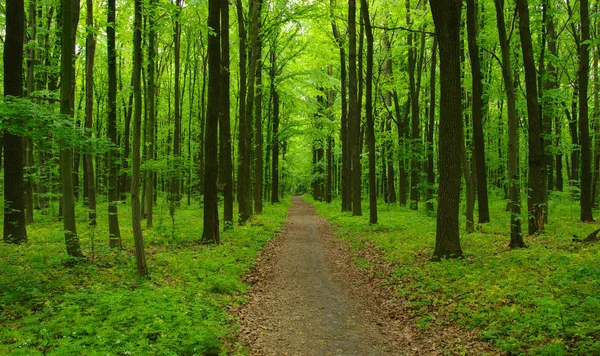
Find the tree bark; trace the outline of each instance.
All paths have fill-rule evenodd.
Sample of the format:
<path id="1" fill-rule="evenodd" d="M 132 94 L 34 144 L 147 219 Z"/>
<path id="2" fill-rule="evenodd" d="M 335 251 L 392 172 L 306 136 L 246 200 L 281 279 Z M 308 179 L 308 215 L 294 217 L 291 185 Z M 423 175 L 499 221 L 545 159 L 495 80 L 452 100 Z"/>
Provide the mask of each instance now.
<path id="1" fill-rule="evenodd" d="M 580 220 L 583 222 L 593 222 L 592 205 L 592 199 L 591 144 L 589 131 L 588 104 L 589 64 L 589 43 L 590 35 L 589 12 L 589 4 L 588 0 L 580 0 L 581 35 L 579 78 L 580 87 L 579 96 L 579 133 L 581 146 L 581 165 Z"/>
<path id="2" fill-rule="evenodd" d="M 91 137 L 91 131 L 93 127 L 94 84 L 93 70 L 95 57 L 96 39 L 93 29 L 94 25 L 93 18 L 93 0 L 87 0 L 87 11 L 86 24 L 88 28 L 88 32 L 86 40 L 86 98 L 85 125 L 87 137 Z M 88 217 L 90 226 L 96 226 L 96 188 L 94 178 L 94 172 L 93 157 L 91 153 L 86 153 L 84 157 L 84 187 L 86 191 L 84 195 L 87 199 Z"/>
<path id="3" fill-rule="evenodd" d="M 155 106 L 156 98 L 155 74 L 156 34 L 156 4 L 155 0 L 150 0 L 148 4 L 148 25 L 149 29 L 148 40 L 148 69 L 147 67 L 148 77 L 147 90 L 149 94 L 149 98 L 147 98 L 148 111 L 148 115 L 146 131 L 145 143 L 147 150 L 147 158 L 153 161 L 155 154 L 155 136 L 156 114 Z M 146 196 L 145 200 L 146 224 L 147 228 L 152 228 L 153 224 L 154 182 L 154 171 L 148 168 L 145 173 L 145 182 L 146 186 L 145 191 Z"/>
<path id="4" fill-rule="evenodd" d="M 208 26 L 213 32 L 208 34 L 208 76 L 209 74 L 207 113 L 206 121 L 205 142 L 204 199 L 204 226 L 202 240 L 205 243 L 220 244 L 219 226 L 217 181 L 218 179 L 218 132 L 220 96 L 221 92 L 221 74 L 220 21 L 222 1 L 218 0 L 209 0 L 208 19 Z"/>
<path id="5" fill-rule="evenodd" d="M 460 246 L 458 217 L 459 213 L 460 187 L 460 156 L 455 153 L 460 152 L 462 143 L 457 137 L 461 137 L 461 133 L 463 128 L 461 102 L 460 53 L 460 34 L 461 0 L 450 0 L 445 2 L 437 1 L 430 1 L 431 8 L 440 50 L 440 79 L 441 83 L 438 169 L 439 173 L 438 207 L 435 248 L 432 260 L 438 260 L 445 258 L 457 258 L 462 256 L 462 250 Z"/>
<path id="6" fill-rule="evenodd" d="M 140 169 L 141 159 L 140 158 L 142 102 L 141 89 L 142 49 L 142 0 L 134 0 L 134 47 L 133 80 L 134 103 L 133 124 L 132 161 L 131 190 L 132 227 L 134 240 L 137 271 L 138 276 L 142 278 L 149 275 L 145 257 L 144 244 L 141 225 L 141 212 L 140 197 L 141 173 Z"/>
<path id="7" fill-rule="evenodd" d="M 253 48 L 253 52 L 256 52 L 256 62 L 255 79 L 256 83 L 255 98 L 255 120 L 254 129 L 255 133 L 254 142 L 254 150 L 255 154 L 254 171 L 255 176 L 253 193 L 254 195 L 254 209 L 256 214 L 261 214 L 263 206 L 263 196 L 262 192 L 263 178 L 263 143 L 262 120 L 262 40 L 259 30 L 257 42 L 257 47 Z M 262 0 L 258 0 L 258 20 L 260 25 L 260 15 L 262 7 Z"/>
<path id="8" fill-rule="evenodd" d="M 482 112 L 483 102 L 482 98 L 483 92 L 481 68 L 479 56 L 479 47 L 477 41 L 477 9 L 475 4 L 475 0 L 467 0 L 467 24 L 469 55 L 471 64 L 472 80 L 472 116 L 475 169 L 477 189 L 478 211 L 478 223 L 486 223 L 490 221 L 487 185 L 487 181 L 483 124 L 483 116 Z"/>
<path id="9" fill-rule="evenodd" d="M 523 61 L 525 74 L 527 101 L 528 123 L 528 141 L 529 149 L 528 160 L 529 164 L 528 181 L 529 196 L 528 201 L 528 211 L 529 233 L 531 235 L 544 232 L 543 208 L 545 203 L 542 192 L 542 173 L 544 160 L 543 156 L 541 131 L 542 125 L 538 103 L 537 82 L 536 70 L 534 61 L 529 22 L 528 0 L 517 0 L 517 7 L 519 14 L 519 31 L 523 56 Z"/>
<path id="10" fill-rule="evenodd" d="M 61 46 L 61 90 L 60 88 L 61 114 L 69 117 L 73 117 L 74 102 L 74 88 L 75 82 L 74 73 L 74 61 L 75 39 L 74 30 L 77 25 L 74 8 L 78 6 L 78 1 L 68 0 L 62 0 L 62 17 Z M 75 213 L 75 206 L 72 167 L 73 149 L 66 147 L 61 147 L 60 156 L 61 179 L 62 187 L 63 226 L 67 252 L 71 257 L 83 257 L 80 246 L 76 228 Z"/>
<path id="11" fill-rule="evenodd" d="M 502 56 L 502 70 L 504 82 L 504 87 L 507 98 L 508 130 L 508 158 L 507 165 L 509 185 L 509 205 L 511 213 L 510 221 L 511 225 L 510 230 L 511 234 L 510 249 L 526 247 L 522 235 L 521 228 L 520 189 L 519 166 L 518 121 L 516 110 L 516 105 L 513 75 L 504 19 L 504 0 L 495 0 L 497 25 Z"/>
<path id="12" fill-rule="evenodd" d="M 181 153 L 181 130 L 182 126 L 181 119 L 181 87 L 180 82 L 181 62 L 180 58 L 181 48 L 181 25 L 180 21 L 182 9 L 181 0 L 176 0 L 176 8 L 174 34 L 174 117 L 173 140 L 173 165 L 170 180 L 169 199 L 170 209 L 173 209 L 180 204 L 181 196 L 180 197 Z"/>
<path id="13" fill-rule="evenodd" d="M 426 210 L 430 212 L 434 212 L 435 171 L 434 173 L 434 144 L 435 115 L 436 103 L 436 83 L 437 49 L 437 37 L 434 37 L 432 51 L 430 77 L 430 97 L 429 120 L 427 131 L 427 178 L 428 184 L 426 192 Z"/>
<path id="14" fill-rule="evenodd" d="M 271 91 L 273 98 L 273 122 L 272 130 L 273 134 L 272 139 L 272 164 L 271 187 L 271 202 L 272 204 L 280 202 L 279 197 L 279 121 L 279 95 L 275 83 L 275 77 L 277 73 L 277 55 L 275 51 L 275 44 L 270 56 L 271 60 Z"/>
<path id="15" fill-rule="evenodd" d="M 221 5 L 221 76 L 221 90 L 222 112 L 219 123 L 220 149 L 220 160 L 222 163 L 219 171 L 220 181 L 223 186 L 224 210 L 223 218 L 224 224 L 223 228 L 228 229 L 233 227 L 233 180 L 231 128 L 230 97 L 230 71 L 229 18 L 229 5 Z"/>
<path id="16" fill-rule="evenodd" d="M 3 137 L 4 153 L 4 213 L 3 238 L 5 243 L 27 243 L 27 235 L 25 219 L 25 210 L 23 146 L 22 137 L 5 132 Z M 23 54 L 25 21 L 24 4 L 23 0 L 6 0 L 6 34 L 3 57 L 4 69 L 4 96 L 20 97 L 23 95 L 22 75 L 23 65 Z"/>
<path id="17" fill-rule="evenodd" d="M 349 137 L 348 136 L 351 160 L 352 216 L 362 216 L 361 197 L 361 164 L 360 160 L 361 146 L 359 145 L 360 137 L 360 114 L 358 101 L 357 80 L 357 74 L 356 27 L 356 0 L 348 0 L 348 26 L 349 48 L 349 104 L 348 115 Z"/>

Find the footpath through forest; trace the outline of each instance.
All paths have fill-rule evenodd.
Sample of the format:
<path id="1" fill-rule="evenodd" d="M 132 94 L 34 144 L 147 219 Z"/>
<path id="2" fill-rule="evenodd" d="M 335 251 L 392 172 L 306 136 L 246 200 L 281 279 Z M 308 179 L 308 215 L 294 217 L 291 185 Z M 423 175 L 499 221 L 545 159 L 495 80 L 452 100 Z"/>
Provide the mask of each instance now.
<path id="1" fill-rule="evenodd" d="M 489 345 L 476 341 L 477 337 L 473 334 L 447 326 L 426 331 L 418 330 L 411 322 L 404 306 L 393 296 L 392 287 L 383 285 L 380 275 L 386 273 L 384 264 L 377 266 L 378 273 L 371 269 L 357 269 L 351 253 L 342 241 L 333 236 L 329 223 L 315 214 L 315 208 L 300 197 L 294 197 L 283 232 L 264 249 L 253 272 L 245 278 L 252 287 L 247 296 L 249 302 L 234 312 L 241 318 L 240 342 L 248 346 L 251 355 L 420 355 L 439 354 L 445 349 L 465 349 L 477 353 L 490 353 Z M 361 256 L 371 260 L 379 260 L 373 256 Z"/>

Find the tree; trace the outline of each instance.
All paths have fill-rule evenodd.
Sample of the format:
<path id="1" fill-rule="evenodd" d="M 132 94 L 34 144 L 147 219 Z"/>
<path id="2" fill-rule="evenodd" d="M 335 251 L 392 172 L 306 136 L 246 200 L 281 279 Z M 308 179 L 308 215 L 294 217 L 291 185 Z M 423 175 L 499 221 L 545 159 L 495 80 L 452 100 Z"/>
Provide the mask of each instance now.
<path id="1" fill-rule="evenodd" d="M 519 29 L 525 74 L 527 100 L 528 124 L 528 141 L 529 149 L 528 160 L 529 164 L 528 181 L 529 199 L 528 197 L 529 234 L 536 234 L 544 231 L 543 207 L 545 203 L 542 190 L 542 175 L 544 160 L 542 146 L 542 135 L 541 137 L 542 124 L 538 102 L 537 84 L 537 80 L 529 22 L 529 17 L 528 4 L 527 0 L 517 0 L 517 7 L 519 14 Z"/>
<path id="2" fill-rule="evenodd" d="M 146 133 L 145 142 L 147 149 L 147 158 L 150 160 L 154 159 L 155 151 L 155 121 L 156 117 L 155 102 L 156 100 L 155 95 L 156 93 L 155 78 L 156 31 L 155 27 L 156 23 L 156 4 L 154 0 L 150 0 L 148 4 L 148 25 L 149 29 L 148 52 L 148 69 L 147 67 L 148 77 L 147 90 L 149 94 L 147 101 L 148 118 L 145 130 Z M 146 185 L 145 192 L 146 196 L 145 201 L 146 222 L 148 229 L 153 226 L 154 181 L 154 173 L 152 169 L 146 169 L 145 180 Z"/>
<path id="3" fill-rule="evenodd" d="M 224 229 L 230 229 L 233 225 L 233 179 L 231 130 L 230 95 L 230 68 L 229 23 L 229 6 L 224 4 L 221 8 L 221 67 L 222 83 L 221 90 L 222 112 L 219 122 L 220 156 L 219 179 L 223 187 L 224 203 L 224 211 L 223 215 Z"/>
<path id="4" fill-rule="evenodd" d="M 27 235 L 25 219 L 25 195 L 23 151 L 23 142 L 22 137 L 5 131 L 3 139 L 4 149 L 4 213 L 3 236 L 4 241 L 8 243 L 22 243 L 27 242 Z M 25 17 L 23 0 L 7 0 L 6 5 L 6 34 L 3 57 L 4 69 L 4 96 L 21 97 L 23 94 L 22 74 L 23 66 L 23 55 L 24 27 Z"/>
<path id="5" fill-rule="evenodd" d="M 117 162 L 119 154 L 117 136 L 117 119 L 116 115 L 117 83 L 116 53 L 115 30 L 116 9 L 115 0 L 108 0 L 107 25 L 107 50 L 108 72 L 108 104 L 107 109 L 108 113 L 107 130 L 107 136 L 114 146 L 109 153 L 109 157 L 107 161 L 108 179 L 108 213 L 109 235 L 109 246 L 115 248 L 121 248 L 122 246 L 120 230 L 119 225 L 117 204 L 119 200 L 118 181 L 118 166 Z"/>
<path id="6" fill-rule="evenodd" d="M 96 39 L 94 30 L 93 9 L 93 0 L 87 0 L 86 5 L 87 9 L 86 22 L 88 29 L 88 33 L 86 39 L 86 84 L 85 88 L 86 98 L 85 125 L 87 137 L 91 137 L 91 131 L 93 126 L 94 94 L 94 78 L 93 73 L 96 44 Z M 87 197 L 87 207 L 89 211 L 89 215 L 90 225 L 96 226 L 96 190 L 94 178 L 94 172 L 93 157 L 91 153 L 87 152 L 84 156 L 84 179 L 85 197 Z"/>
<path id="7" fill-rule="evenodd" d="M 349 88 L 348 93 L 349 97 L 348 120 L 348 136 L 350 152 L 351 170 L 352 211 L 353 216 L 362 216 L 361 199 L 361 168 L 360 155 L 361 151 L 360 138 L 360 113 L 358 100 L 357 79 L 357 69 L 356 32 L 356 0 L 348 0 L 348 27 L 349 49 L 349 75 L 348 84 Z"/>
<path id="8" fill-rule="evenodd" d="M 220 21 L 222 1 L 216 0 L 209 0 L 208 25 L 213 32 L 208 34 L 208 73 L 209 77 L 205 143 L 204 195 L 204 225 L 202 239 L 204 243 L 220 244 L 219 226 L 217 180 L 218 178 L 218 133 L 220 96 L 221 74 L 220 65 L 221 61 L 220 32 Z"/>
<path id="9" fill-rule="evenodd" d="M 511 214 L 510 219 L 510 232 L 511 236 L 510 243 L 510 248 L 517 248 L 526 247 L 523 238 L 521 230 L 520 186 L 519 167 L 518 120 L 516 110 L 515 92 L 512 68 L 504 17 L 504 0 L 495 0 L 497 24 L 502 61 L 502 71 L 504 82 L 504 87 L 507 99 L 508 133 L 508 160 L 507 164 L 509 193 L 509 206 Z"/>
<path id="10" fill-rule="evenodd" d="M 254 192 L 254 210 L 256 214 L 262 214 L 263 198 L 263 150 L 262 105 L 262 37 L 259 30 L 257 41 L 257 47 L 253 47 L 253 53 L 256 53 L 256 61 L 255 80 L 256 84 L 255 97 L 255 116 L 254 133 L 255 131 L 254 146 L 255 160 L 254 171 L 255 177 L 253 194 Z M 260 26 L 260 15 L 262 7 L 262 0 L 258 0 L 258 23 Z"/>
<path id="11" fill-rule="evenodd" d="M 433 260 L 439 260 L 443 258 L 457 258 L 462 256 L 462 250 L 460 246 L 458 221 L 460 192 L 460 156 L 455 153 L 460 152 L 462 143 L 457 137 L 461 137 L 462 127 L 460 62 L 460 34 L 461 0 L 449 0 L 447 1 L 430 1 L 430 4 L 440 51 L 440 80 L 441 84 L 438 165 L 439 174 L 438 207 L 435 250 L 433 256 Z"/>
<path id="12" fill-rule="evenodd" d="M 278 72 L 277 65 L 277 54 L 275 51 L 276 46 L 274 44 L 270 55 L 271 61 L 271 82 L 270 87 L 273 103 L 273 116 L 272 129 L 273 133 L 272 144 L 272 160 L 271 191 L 271 204 L 280 203 L 279 196 L 279 124 L 280 100 L 276 85 L 275 84 L 275 78 Z"/>
<path id="13" fill-rule="evenodd" d="M 434 204 L 433 200 L 434 196 L 435 174 L 434 169 L 434 158 L 433 145 L 435 125 L 436 93 L 436 78 L 437 56 L 437 38 L 434 37 L 432 51 L 430 77 L 430 94 L 429 117 L 429 121 L 427 127 L 427 172 L 427 179 L 428 185 L 426 193 L 426 207 L 427 211 L 434 212 Z"/>
<path id="14" fill-rule="evenodd" d="M 589 64 L 589 44 L 590 36 L 589 5 L 588 0 L 580 0 L 580 7 L 581 31 L 581 38 L 579 72 L 579 132 L 581 156 L 581 163 L 580 220 L 583 222 L 593 222 L 592 205 L 592 200 L 591 143 L 589 131 L 588 104 Z"/>
<path id="15" fill-rule="evenodd" d="M 170 192 L 170 209 L 173 209 L 180 204 L 181 197 L 180 194 L 180 177 L 179 179 L 181 164 L 181 86 L 180 82 L 181 62 L 181 24 L 180 20 L 181 16 L 182 8 L 181 0 L 176 0 L 176 6 L 174 34 L 174 64 L 175 70 L 174 77 L 174 119 L 173 142 L 173 163 Z"/>
<path id="16" fill-rule="evenodd" d="M 370 224 L 376 224 L 378 219 L 377 214 L 377 196 L 376 173 L 375 131 L 373 113 L 372 93 L 373 79 L 373 33 L 370 20 L 367 0 L 361 0 L 361 15 L 365 25 L 367 44 L 367 56 L 366 81 L 366 101 L 365 108 L 366 112 L 368 148 L 369 166 L 369 197 L 370 219 Z"/>
<path id="17" fill-rule="evenodd" d="M 137 272 L 139 277 L 146 277 L 148 274 L 148 270 L 145 257 L 144 244 L 141 225 L 141 211 L 140 196 L 141 174 L 140 167 L 141 161 L 140 157 L 142 104 L 141 87 L 142 49 L 142 0 L 134 0 L 134 52 L 133 83 L 134 101 L 133 124 L 132 161 L 131 192 L 132 227 L 134 238 Z"/>
<path id="18" fill-rule="evenodd" d="M 483 103 L 482 97 L 483 93 L 481 66 L 479 56 L 480 51 L 477 40 L 477 10 L 475 0 L 467 0 L 467 26 L 469 55 L 471 64 L 472 80 L 472 117 L 475 169 L 477 189 L 478 209 L 478 213 L 479 223 L 485 223 L 490 222 L 487 186 L 487 172 L 486 167 L 482 109 Z"/>
<path id="19" fill-rule="evenodd" d="M 60 90 L 61 114 L 69 117 L 73 117 L 74 101 L 74 95 L 75 75 L 74 65 L 75 35 L 74 30 L 77 26 L 78 16 L 74 16 L 74 9 L 79 7 L 78 1 L 68 0 L 61 0 L 62 10 L 61 51 L 61 88 Z M 70 256 L 77 257 L 83 257 L 80 246 L 76 228 L 75 213 L 75 203 L 72 168 L 73 149 L 64 144 L 60 152 L 60 160 L 62 191 L 63 225 L 67 252 Z"/>

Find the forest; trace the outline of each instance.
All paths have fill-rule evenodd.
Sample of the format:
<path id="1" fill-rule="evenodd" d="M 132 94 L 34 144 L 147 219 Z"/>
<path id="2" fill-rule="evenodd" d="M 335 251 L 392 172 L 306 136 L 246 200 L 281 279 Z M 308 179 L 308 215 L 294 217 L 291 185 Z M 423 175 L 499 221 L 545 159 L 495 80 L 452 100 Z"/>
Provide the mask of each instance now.
<path id="1" fill-rule="evenodd" d="M 594 219 L 600 205 L 600 1 L 581 0 L 231 0 L 0 0 L 0 37 L 2 96 L 0 104 L 0 173 L 3 242 L 0 246 L 0 354 L 15 355 L 155 355 L 371 354 L 392 355 L 534 354 L 553 355 L 600 354 L 600 227 Z M 327 314 L 363 321 L 340 328 Z"/>

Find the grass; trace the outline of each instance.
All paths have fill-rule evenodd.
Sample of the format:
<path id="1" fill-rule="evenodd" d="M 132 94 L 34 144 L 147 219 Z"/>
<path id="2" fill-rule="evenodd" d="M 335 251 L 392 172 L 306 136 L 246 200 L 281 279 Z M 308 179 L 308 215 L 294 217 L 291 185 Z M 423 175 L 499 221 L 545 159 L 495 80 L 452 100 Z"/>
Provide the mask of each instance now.
<path id="1" fill-rule="evenodd" d="M 129 206 L 119 205 L 119 214 L 124 250 L 108 249 L 106 203 L 98 207 L 98 228 L 87 228 L 85 209 L 78 207 L 78 230 L 86 261 L 73 265 L 66 255 L 61 222 L 49 215 L 36 215 L 36 223 L 28 227 L 29 243 L 20 246 L 0 244 L 0 354 L 23 355 L 218 355 L 232 351 L 236 326 L 226 309 L 245 301 L 239 294 L 248 288 L 239 280 L 253 265 L 258 252 L 275 234 L 284 220 L 290 201 L 276 205 L 266 204 L 263 214 L 254 218 L 247 225 L 222 234 L 222 245 L 208 246 L 198 244 L 202 231 L 202 210 L 197 206 L 182 206 L 176 211 L 174 235 L 166 203 L 156 207 L 155 228 L 143 231 L 151 280 L 139 280 L 136 276 Z"/>
<path id="2" fill-rule="evenodd" d="M 586 224 L 578 222 L 579 210 L 578 202 L 571 200 L 568 194 L 554 193 L 549 204 L 550 218 L 544 235 L 525 238 L 529 248 L 512 251 L 508 248 L 509 238 L 509 215 L 504 210 L 506 202 L 495 198 L 490 205 L 492 222 L 478 226 L 478 231 L 471 234 L 461 233 L 461 244 L 465 255 L 465 259 L 430 262 L 435 241 L 435 218 L 422 211 L 412 211 L 407 208 L 382 204 L 378 206 L 379 224 L 368 225 L 368 211 L 361 217 L 351 217 L 349 213 L 341 213 L 339 200 L 331 204 L 315 202 L 317 213 L 338 225 L 337 235 L 359 250 L 368 241 L 383 251 L 386 260 L 393 264 L 395 271 L 393 278 L 397 294 L 409 302 L 416 325 L 422 328 L 453 323 L 469 329 L 476 328 L 481 331 L 481 337 L 509 354 L 542 354 L 547 355 L 600 354 L 600 245 L 572 243 L 573 235 L 584 237 L 597 228 L 596 224 Z M 461 216 L 461 228 L 464 229 L 464 217 Z"/>

